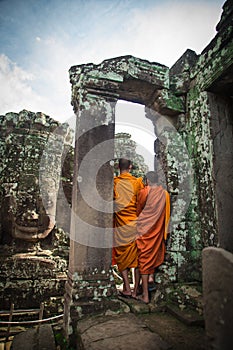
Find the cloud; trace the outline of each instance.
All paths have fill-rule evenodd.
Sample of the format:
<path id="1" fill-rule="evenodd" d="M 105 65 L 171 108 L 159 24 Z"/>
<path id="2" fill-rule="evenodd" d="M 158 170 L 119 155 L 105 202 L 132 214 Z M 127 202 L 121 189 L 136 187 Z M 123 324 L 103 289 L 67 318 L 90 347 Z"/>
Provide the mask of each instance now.
<path id="1" fill-rule="evenodd" d="M 61 100 L 61 105 L 55 100 L 45 93 L 40 95 L 32 86 L 36 78 L 34 74 L 23 69 L 13 62 L 5 55 L 1 54 L 0 57 L 0 86 L 2 87 L 0 97 L 0 113 L 4 114 L 8 112 L 18 112 L 23 109 L 25 109 L 36 112 L 40 111 L 51 116 L 55 119 L 64 119 L 64 113 L 67 109 L 65 104 Z M 68 118 L 72 113 L 71 109 L 66 115 Z M 57 95 L 56 90 L 53 94 Z"/>
<path id="2" fill-rule="evenodd" d="M 32 33 L 32 40 L 25 40 L 23 36 L 17 41 L 25 43 L 24 52 L 17 51 L 24 69 L 18 64 L 14 63 L 5 55 L 0 55 L 0 82 L 3 87 L 0 98 L 0 113 L 5 113 L 9 111 L 18 111 L 24 108 L 34 111 L 41 111 L 63 122 L 73 114 L 70 102 L 71 96 L 71 86 L 69 82 L 68 70 L 72 65 L 90 63 L 100 63 L 103 59 L 130 54 L 154 62 L 158 62 L 170 66 L 189 48 L 200 53 L 215 35 L 215 27 L 220 17 L 221 11 L 219 2 L 209 1 L 178 1 L 152 1 L 150 6 L 139 6 L 137 1 L 130 6 L 125 2 L 116 2 L 120 5 L 103 8 L 97 6 L 93 11 L 90 6 L 86 9 L 97 13 L 81 12 L 77 21 L 74 2 L 68 17 L 66 16 L 59 18 L 58 13 L 48 12 L 47 17 L 43 16 L 43 26 Z M 31 32 L 24 27 L 26 39 Z M 71 20 L 66 22 L 67 17 Z"/>
<path id="3" fill-rule="evenodd" d="M 171 67 L 188 48 L 194 50 L 198 55 L 202 51 L 216 34 L 215 27 L 220 18 L 221 12 L 221 7 L 219 2 L 209 1 L 178 1 L 151 2 L 151 6 L 143 8 L 135 5 L 127 9 L 127 15 L 118 13 L 118 8 L 113 8 L 108 20 L 101 17 L 86 37 L 81 38 L 75 37 L 72 42 L 63 41 L 64 49 L 62 55 L 65 54 L 68 61 L 73 64 L 87 63 L 91 62 L 95 63 L 99 63 L 105 59 L 130 54 L 137 57 L 146 59 L 153 62 L 158 62 Z"/>
<path id="4" fill-rule="evenodd" d="M 192 49 L 199 54 L 216 34 L 215 27 L 220 18 L 221 10 L 219 3 L 202 1 L 191 2 L 189 1 L 160 1 L 159 3 L 155 2 L 153 6 L 145 9 L 133 8 L 129 13 L 127 20 L 123 22 L 117 31 L 109 33 L 109 37 L 101 38 L 94 41 L 92 48 L 92 56 L 96 60 L 129 54 L 146 59 L 150 61 L 172 66 L 188 48 Z M 90 55 L 90 52 L 86 54 Z"/>
<path id="5" fill-rule="evenodd" d="M 29 73 L 22 69 L 14 63 L 5 55 L 0 55 L 0 84 L 2 88 L 0 98 L 0 112 L 3 114 L 10 111 L 14 111 L 17 112 L 21 110 L 30 106 L 31 109 L 34 109 L 41 104 L 41 99 L 32 89 L 30 85 L 31 81 L 34 79 L 33 74 Z"/>
<path id="6" fill-rule="evenodd" d="M 197 2 L 172 1 L 162 3 L 162 1 L 160 6 L 156 6 L 143 12 L 136 10 L 130 20 L 128 26 L 128 34 L 134 33 L 132 42 L 131 40 L 132 49 L 135 53 L 148 59 L 154 61 L 170 66 L 189 48 L 194 50 L 199 54 L 215 35 L 215 27 L 220 17 L 221 11 L 218 4 L 211 2 L 195 1 Z"/>

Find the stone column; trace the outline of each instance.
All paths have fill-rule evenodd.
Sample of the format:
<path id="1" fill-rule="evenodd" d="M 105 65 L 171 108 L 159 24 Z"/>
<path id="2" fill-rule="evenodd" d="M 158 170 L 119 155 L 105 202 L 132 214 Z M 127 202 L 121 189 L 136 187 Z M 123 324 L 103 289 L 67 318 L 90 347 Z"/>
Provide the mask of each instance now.
<path id="1" fill-rule="evenodd" d="M 65 298 L 65 331 L 67 336 L 75 332 L 77 320 L 90 313 L 103 312 L 109 308 L 114 309 L 113 301 L 116 291 L 114 280 L 111 272 L 113 207 L 113 167 L 111 161 L 114 157 L 114 122 L 116 98 L 106 93 L 100 96 L 98 88 L 90 89 L 85 86 L 85 75 L 75 73 L 75 82 L 71 79 L 73 86 L 73 105 L 77 117 L 76 128 L 76 136 L 72 203 L 70 249 L 69 267 Z M 80 85 L 77 90 L 77 81 Z M 119 307 L 118 302 L 114 304 Z"/>
<path id="2" fill-rule="evenodd" d="M 205 327 L 208 344 L 207 345 L 207 349 L 227 350 L 232 348 L 233 340 L 232 324 L 233 320 L 233 301 L 232 297 L 233 293 L 233 286 L 232 282 L 233 276 L 233 254 L 221 248 L 209 247 L 204 249 L 202 253 L 203 271 L 204 309 L 205 323 Z"/>

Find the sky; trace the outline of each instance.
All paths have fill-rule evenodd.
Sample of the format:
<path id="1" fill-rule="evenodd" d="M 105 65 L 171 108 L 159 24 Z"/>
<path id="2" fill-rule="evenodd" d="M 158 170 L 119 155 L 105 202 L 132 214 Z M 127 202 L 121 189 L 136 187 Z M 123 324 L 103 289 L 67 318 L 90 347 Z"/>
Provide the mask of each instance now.
<path id="1" fill-rule="evenodd" d="M 63 123 L 74 116 L 70 101 L 71 97 L 71 89 L 68 70 L 71 66 L 91 62 L 97 64 L 109 58 L 125 55 L 131 55 L 154 62 L 158 62 L 171 67 L 188 48 L 194 50 L 198 55 L 202 51 L 216 34 L 215 28 L 220 18 L 224 1 L 216 0 L 159 0 L 11 0 L 0 0 L 0 115 L 11 111 L 16 112 L 26 109 L 35 112 L 40 111 Z M 130 106 L 125 103 L 120 103 L 116 112 L 121 115 L 118 120 L 124 120 L 124 114 L 135 113 L 136 106 L 132 106 L 133 110 L 129 111 Z M 143 113 L 143 109 L 139 107 L 140 113 Z M 148 123 L 147 128 L 151 129 Z"/>

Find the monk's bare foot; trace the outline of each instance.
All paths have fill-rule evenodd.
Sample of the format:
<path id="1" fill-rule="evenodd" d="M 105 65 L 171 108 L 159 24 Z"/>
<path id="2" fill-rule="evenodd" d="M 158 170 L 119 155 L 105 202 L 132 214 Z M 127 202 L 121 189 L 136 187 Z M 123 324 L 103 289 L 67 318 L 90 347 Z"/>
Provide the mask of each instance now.
<path id="1" fill-rule="evenodd" d="M 144 295 L 141 295 L 137 296 L 136 300 L 137 298 L 137 300 L 146 304 L 150 303 L 149 302 L 149 298 L 147 297 L 142 296 Z"/>
<path id="2" fill-rule="evenodd" d="M 118 294 L 119 296 L 127 298 L 132 298 L 132 296 L 131 291 L 127 292 L 128 291 L 119 291 Z"/>
<path id="3" fill-rule="evenodd" d="M 137 295 L 133 290 L 132 294 L 132 298 L 137 299 Z"/>

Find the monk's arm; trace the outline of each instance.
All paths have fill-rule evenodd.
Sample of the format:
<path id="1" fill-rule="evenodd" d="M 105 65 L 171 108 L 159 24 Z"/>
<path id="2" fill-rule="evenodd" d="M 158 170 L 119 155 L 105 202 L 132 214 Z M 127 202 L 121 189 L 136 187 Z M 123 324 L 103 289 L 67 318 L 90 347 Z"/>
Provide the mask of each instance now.
<path id="1" fill-rule="evenodd" d="M 136 211 L 138 217 L 139 215 L 142 211 L 145 205 L 147 197 L 147 192 L 145 187 L 144 189 L 143 189 L 138 192 L 137 199 L 137 209 Z"/>

